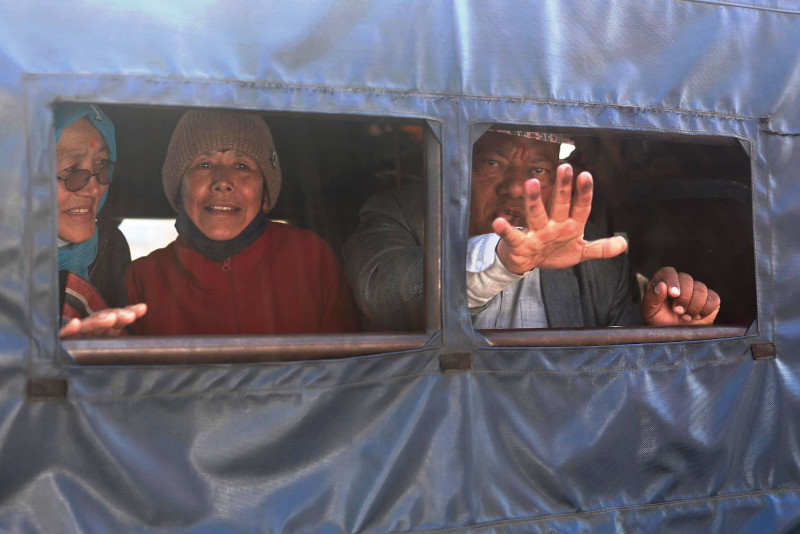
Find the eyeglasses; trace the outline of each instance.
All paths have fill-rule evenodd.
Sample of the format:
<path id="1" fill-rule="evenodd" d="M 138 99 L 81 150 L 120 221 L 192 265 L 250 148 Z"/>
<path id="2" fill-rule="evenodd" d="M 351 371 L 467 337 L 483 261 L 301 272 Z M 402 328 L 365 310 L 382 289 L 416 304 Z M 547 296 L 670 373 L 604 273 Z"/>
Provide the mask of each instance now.
<path id="1" fill-rule="evenodd" d="M 68 173 L 65 177 L 61 177 L 57 176 L 57 180 L 63 181 L 66 189 L 71 192 L 77 192 L 83 189 L 88 184 L 92 177 L 96 177 L 99 185 L 108 185 L 110 182 L 110 178 L 113 173 L 114 166 L 114 162 L 106 162 L 95 172 L 83 169 L 77 169 Z"/>

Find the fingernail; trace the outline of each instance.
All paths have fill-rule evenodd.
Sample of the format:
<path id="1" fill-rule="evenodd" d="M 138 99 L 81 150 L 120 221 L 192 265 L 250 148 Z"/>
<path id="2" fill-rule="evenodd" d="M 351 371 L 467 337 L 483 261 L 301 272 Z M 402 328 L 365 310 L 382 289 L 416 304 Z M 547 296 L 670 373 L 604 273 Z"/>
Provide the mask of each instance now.
<path id="1" fill-rule="evenodd" d="M 660 295 L 662 291 L 660 284 L 657 284 L 654 290 L 655 294 Z"/>
<path id="2" fill-rule="evenodd" d="M 686 314 L 682 316 L 682 319 L 687 322 L 691 322 L 692 321 L 692 317 L 690 315 Z"/>
<path id="3" fill-rule="evenodd" d="M 685 309 L 681 306 L 677 306 L 673 308 L 673 311 L 677 314 L 682 315 L 685 313 Z"/>
<path id="4" fill-rule="evenodd" d="M 669 291 L 671 296 L 675 297 L 680 296 L 680 292 L 679 288 L 675 287 L 671 287 Z"/>

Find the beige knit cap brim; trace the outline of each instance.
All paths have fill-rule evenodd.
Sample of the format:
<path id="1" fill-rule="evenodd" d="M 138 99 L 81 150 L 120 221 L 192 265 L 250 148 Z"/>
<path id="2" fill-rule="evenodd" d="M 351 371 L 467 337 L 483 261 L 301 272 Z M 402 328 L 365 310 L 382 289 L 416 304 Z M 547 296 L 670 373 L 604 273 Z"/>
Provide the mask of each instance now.
<path id="1" fill-rule="evenodd" d="M 193 110 L 185 113 L 178 123 L 171 138 L 162 171 L 163 187 L 168 200 L 176 211 L 181 210 L 180 186 L 182 177 L 193 160 L 204 151 L 224 149 L 235 149 L 253 158 L 257 163 L 265 180 L 268 202 L 264 211 L 269 212 L 274 206 L 280 193 L 281 183 L 281 171 L 270 130 L 262 118 L 256 114 L 236 111 L 208 110 Z"/>

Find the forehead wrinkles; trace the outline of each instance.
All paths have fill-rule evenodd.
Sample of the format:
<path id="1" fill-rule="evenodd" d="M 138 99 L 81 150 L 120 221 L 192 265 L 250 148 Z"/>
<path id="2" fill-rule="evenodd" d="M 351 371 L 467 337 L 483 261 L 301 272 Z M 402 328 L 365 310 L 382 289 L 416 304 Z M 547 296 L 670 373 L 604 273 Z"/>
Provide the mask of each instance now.
<path id="1" fill-rule="evenodd" d="M 527 146 L 523 143 L 516 143 L 511 152 L 512 152 L 512 158 L 521 160 L 525 159 L 530 151 L 530 147 Z"/>
<path id="2" fill-rule="evenodd" d="M 490 132 L 488 136 L 478 141 L 475 146 L 475 155 L 489 155 L 494 154 L 510 160 L 517 160 L 531 163 L 558 162 L 558 145 L 499 133 Z"/>
<path id="3" fill-rule="evenodd" d="M 546 144 L 536 141 L 531 141 L 520 139 L 520 141 L 515 143 L 514 156 L 521 160 L 533 163 L 543 163 L 548 162 L 552 163 L 557 161 L 557 154 L 558 144 Z"/>
<path id="4" fill-rule="evenodd" d="M 91 154 L 95 156 L 104 154 L 108 152 L 107 145 L 100 139 L 90 138 L 82 139 L 75 137 L 66 139 L 62 137 L 57 146 L 57 159 L 81 159 L 86 157 Z"/>
<path id="5" fill-rule="evenodd" d="M 107 152 L 108 148 L 103 137 L 98 130 L 91 125 L 86 117 L 68 126 L 63 130 L 61 136 L 56 145 L 57 157 L 73 157 L 82 158 L 88 155 L 92 151 L 99 153 Z"/>
<path id="6" fill-rule="evenodd" d="M 509 143 L 490 147 L 482 152 L 490 154 L 494 153 L 505 158 L 511 162 L 515 162 L 521 164 L 535 164 L 552 163 L 558 159 L 550 154 L 547 148 L 539 146 L 532 146 L 524 142 L 522 143 Z"/>

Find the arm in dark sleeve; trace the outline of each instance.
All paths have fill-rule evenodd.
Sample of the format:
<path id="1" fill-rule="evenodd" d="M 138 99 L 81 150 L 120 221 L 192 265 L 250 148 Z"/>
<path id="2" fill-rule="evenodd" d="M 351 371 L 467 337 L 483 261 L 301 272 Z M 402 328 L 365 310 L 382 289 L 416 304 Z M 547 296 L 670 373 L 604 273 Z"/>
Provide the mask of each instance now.
<path id="1" fill-rule="evenodd" d="M 374 330 L 421 330 L 423 326 L 424 293 L 423 280 L 423 247 L 424 191 L 420 183 L 370 197 L 360 212 L 360 223 L 356 231 L 345 244 L 343 251 L 346 275 L 353 291 L 357 304 L 365 318 L 365 327 Z"/>
<path id="2" fill-rule="evenodd" d="M 577 273 L 580 281 L 581 305 L 583 312 L 584 326 L 589 327 L 622 326 L 632 326 L 641 325 L 642 321 L 638 303 L 638 291 L 631 277 L 627 253 L 614 258 L 608 259 L 590 260 L 577 266 Z"/>
<path id="3" fill-rule="evenodd" d="M 635 279 L 631 274 L 628 254 L 624 253 L 613 258 L 587 261 L 575 267 L 579 279 L 584 326 L 589 327 L 624 326 L 636 326 L 642 324 L 639 303 L 641 299 Z M 586 239 L 596 239 L 604 237 L 603 231 L 590 223 L 586 227 Z"/>
<path id="4" fill-rule="evenodd" d="M 99 241 L 97 258 L 90 268 L 90 282 L 95 286 L 111 308 L 118 308 L 125 307 L 128 303 L 123 277 L 123 273 L 131 262 L 131 256 L 128 243 L 121 231 L 112 223 L 105 221 L 99 221 L 98 226 Z"/>
<path id="5" fill-rule="evenodd" d="M 618 257 L 618 271 L 619 275 L 617 279 L 609 317 L 609 324 L 605 326 L 637 326 L 643 324 L 640 311 L 640 294 L 634 278 L 631 274 L 630 269 L 630 263 L 627 253 Z"/>

